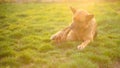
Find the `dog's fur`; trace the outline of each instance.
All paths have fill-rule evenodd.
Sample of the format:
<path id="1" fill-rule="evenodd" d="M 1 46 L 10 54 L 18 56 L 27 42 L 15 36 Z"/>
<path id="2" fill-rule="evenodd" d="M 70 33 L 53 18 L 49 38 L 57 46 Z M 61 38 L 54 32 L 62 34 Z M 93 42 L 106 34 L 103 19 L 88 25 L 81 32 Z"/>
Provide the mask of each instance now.
<path id="1" fill-rule="evenodd" d="M 56 43 L 60 43 L 66 41 L 71 41 L 69 40 L 74 41 L 82 41 L 81 45 L 77 45 L 79 46 L 77 48 L 81 50 L 82 49 L 86 47 L 92 40 L 93 42 L 93 40 L 96 35 L 96 33 L 97 25 L 94 17 L 95 16 L 91 14 L 84 10 L 78 10 L 74 8 L 70 7 L 72 11 L 73 15 L 72 24 L 71 24 L 67 27 L 53 35 L 51 38 L 51 40 L 52 40 Z"/>

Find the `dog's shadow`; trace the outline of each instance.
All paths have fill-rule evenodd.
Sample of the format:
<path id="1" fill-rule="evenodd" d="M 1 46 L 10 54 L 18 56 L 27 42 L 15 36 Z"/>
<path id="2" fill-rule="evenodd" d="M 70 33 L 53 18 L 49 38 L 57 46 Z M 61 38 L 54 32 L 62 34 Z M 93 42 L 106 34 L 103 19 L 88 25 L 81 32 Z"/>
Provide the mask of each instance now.
<path id="1" fill-rule="evenodd" d="M 56 48 L 64 50 L 72 49 L 76 49 L 77 45 L 81 44 L 79 43 L 81 42 L 69 42 L 71 41 L 67 42 L 57 43 L 52 43 Z"/>

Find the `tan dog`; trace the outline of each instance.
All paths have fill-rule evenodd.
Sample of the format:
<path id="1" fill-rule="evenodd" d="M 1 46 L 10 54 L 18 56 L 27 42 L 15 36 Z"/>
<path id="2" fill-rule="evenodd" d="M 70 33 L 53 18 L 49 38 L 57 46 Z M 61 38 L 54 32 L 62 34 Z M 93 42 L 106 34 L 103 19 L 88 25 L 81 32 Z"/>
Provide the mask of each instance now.
<path id="1" fill-rule="evenodd" d="M 95 16 L 91 14 L 84 10 L 78 10 L 74 8 L 71 7 L 71 9 L 73 13 L 73 15 L 72 24 L 71 24 L 67 27 L 53 35 L 51 38 L 51 40 L 52 40 L 56 43 L 60 43 L 66 41 L 83 41 L 80 46 L 79 44 L 77 48 L 81 50 L 82 49 L 86 47 L 92 40 L 93 42 L 93 40 L 96 35 L 96 31 L 97 27 L 96 29 L 97 25 L 94 17 Z"/>

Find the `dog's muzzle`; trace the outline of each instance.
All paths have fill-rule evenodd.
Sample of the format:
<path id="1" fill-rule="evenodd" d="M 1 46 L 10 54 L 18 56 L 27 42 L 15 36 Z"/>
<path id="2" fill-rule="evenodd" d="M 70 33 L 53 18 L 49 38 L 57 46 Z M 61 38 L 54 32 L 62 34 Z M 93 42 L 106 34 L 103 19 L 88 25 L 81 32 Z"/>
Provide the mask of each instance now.
<path id="1" fill-rule="evenodd" d="M 72 23 L 70 26 L 71 29 L 74 29 L 75 27 L 75 23 Z"/>

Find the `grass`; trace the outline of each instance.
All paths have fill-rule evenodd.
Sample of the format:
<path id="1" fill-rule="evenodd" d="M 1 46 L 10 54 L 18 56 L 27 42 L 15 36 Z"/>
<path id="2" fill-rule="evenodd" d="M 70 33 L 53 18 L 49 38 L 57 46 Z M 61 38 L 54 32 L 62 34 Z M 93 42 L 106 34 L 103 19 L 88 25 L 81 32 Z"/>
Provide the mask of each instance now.
<path id="1" fill-rule="evenodd" d="M 56 45 L 52 44 L 50 40 L 50 36 L 71 23 L 72 13 L 68 7 L 68 5 L 64 3 L 38 3 L 18 4 L 12 3 L 0 4 L 0 68 L 114 68 L 119 67 L 120 61 L 120 29 L 120 21 L 119 23 L 120 17 L 120 2 L 112 2 L 114 3 L 108 2 L 103 2 L 99 3 L 87 3 L 89 4 L 81 3 L 71 3 L 71 5 L 77 8 L 84 9 L 94 14 L 98 24 L 98 35 L 94 42 L 93 42 L 82 51 L 77 50 L 77 46 L 80 42 L 67 42 L 61 45 Z"/>

